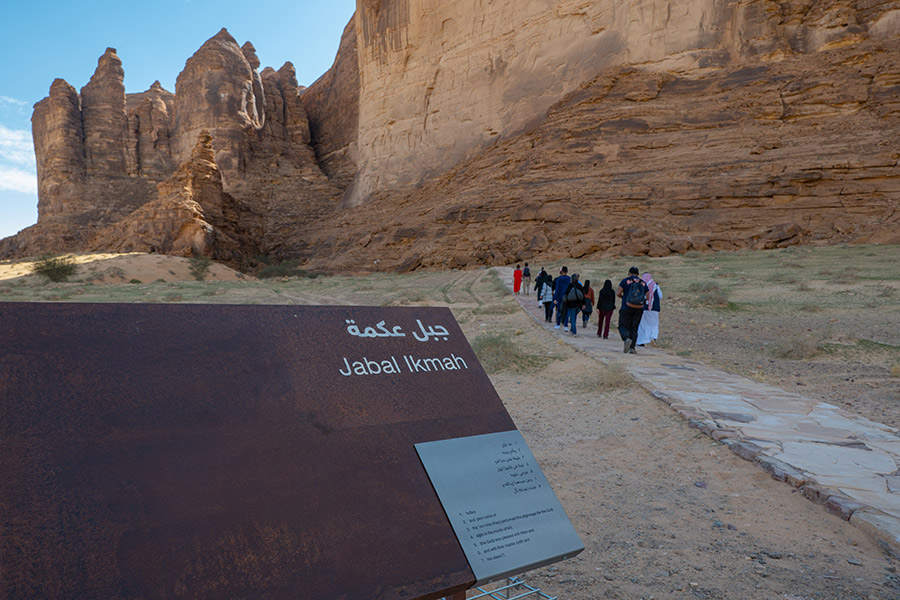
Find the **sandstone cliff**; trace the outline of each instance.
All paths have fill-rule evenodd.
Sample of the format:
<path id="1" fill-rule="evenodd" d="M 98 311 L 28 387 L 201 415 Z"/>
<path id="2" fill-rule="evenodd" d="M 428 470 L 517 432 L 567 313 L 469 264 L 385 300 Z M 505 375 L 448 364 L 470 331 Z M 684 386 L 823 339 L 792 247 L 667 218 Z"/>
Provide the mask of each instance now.
<path id="1" fill-rule="evenodd" d="M 449 166 L 498 141 L 533 126 L 555 102 L 604 69 L 627 65 L 647 72 L 695 75 L 736 64 L 775 61 L 797 54 L 812 54 L 871 38 L 888 40 L 900 36 L 900 2 L 895 1 L 799 0 L 793 2 L 697 0 L 676 3 L 668 0 L 558 0 L 546 2 L 516 0 L 433 2 L 418 0 L 359 0 L 357 19 L 360 70 L 363 74 L 359 96 L 358 177 L 345 202 L 348 206 L 364 203 L 372 192 L 416 184 L 442 174 Z"/>
<path id="2" fill-rule="evenodd" d="M 552 106 L 545 118 L 522 134 L 505 139 L 421 186 L 378 192 L 364 205 L 335 214 L 335 229 L 325 234 L 310 230 L 298 232 L 318 247 L 330 249 L 310 256 L 312 268 L 339 270 L 364 267 L 407 270 L 420 267 L 451 268 L 529 260 L 672 253 L 844 242 L 900 243 L 900 147 L 896 142 L 900 119 L 900 46 L 866 42 L 812 55 L 798 55 L 775 62 L 736 65 L 687 76 L 625 68 L 609 68 Z"/>
<path id="3" fill-rule="evenodd" d="M 637 254 L 860 241 L 899 243 L 900 0 L 695 1 L 677 4 L 663 0 L 519 0 L 427 2 L 420 0 L 358 0 L 356 16 L 346 28 L 332 69 L 306 90 L 298 87 L 292 65 L 261 70 L 252 43 L 240 47 L 224 29 L 188 59 L 173 94 L 156 85 L 142 94 L 124 95 L 121 63 L 110 48 L 81 94 L 59 79 L 35 109 L 33 120 L 40 196 L 38 225 L 0 242 L 2 257 L 74 249 L 142 248 L 201 253 L 244 266 L 256 253 L 298 258 L 320 269 L 403 269 L 498 264 L 527 259 Z M 190 155 L 208 130 L 213 160 L 197 163 Z M 217 202 L 196 202 L 197 190 L 211 190 Z"/>
<path id="4" fill-rule="evenodd" d="M 49 97 L 36 104 L 32 120 L 38 169 L 39 223 L 0 243 L 0 256 L 22 256 L 47 252 L 142 248 L 183 253 L 186 248 L 242 266 L 258 254 L 279 253 L 291 224 L 316 219 L 336 204 L 344 191 L 321 170 L 310 143 L 309 125 L 292 64 L 258 73 L 259 62 L 251 43 L 240 47 L 224 28 L 189 58 L 177 81 L 174 95 L 155 83 L 147 92 L 125 96 L 123 65 L 111 47 L 99 59 L 96 73 L 79 94 L 63 80 L 53 82 Z M 172 204 L 171 190 L 164 185 L 176 172 L 176 167 L 189 168 L 197 141 L 208 135 L 214 154 L 212 161 L 225 198 L 230 199 L 221 206 L 238 206 L 241 224 L 215 228 L 218 233 L 205 241 L 195 240 L 189 244 L 161 243 L 160 238 L 185 239 L 180 230 L 186 215 L 161 217 L 161 206 Z M 166 233 L 162 222 L 150 222 L 159 217 L 174 228 Z M 196 216 L 198 223 L 210 215 L 207 210 Z"/>
<path id="5" fill-rule="evenodd" d="M 327 174 L 345 186 L 355 177 L 357 169 L 357 140 L 360 72 L 359 70 L 355 21 L 351 20 L 343 33 L 338 53 L 333 67 L 303 93 L 302 99 L 309 116 L 310 131 L 315 151 L 321 165 Z"/>
<path id="6" fill-rule="evenodd" d="M 261 219 L 224 191 L 220 172 L 215 160 L 211 134 L 203 129 L 191 154 L 171 176 L 157 186 L 159 196 L 123 219 L 98 231 L 88 242 L 89 248 L 118 252 L 154 252 L 182 256 L 206 256 L 225 262 L 240 263 L 243 255 L 259 248 L 247 247 L 248 241 L 256 239 Z"/>

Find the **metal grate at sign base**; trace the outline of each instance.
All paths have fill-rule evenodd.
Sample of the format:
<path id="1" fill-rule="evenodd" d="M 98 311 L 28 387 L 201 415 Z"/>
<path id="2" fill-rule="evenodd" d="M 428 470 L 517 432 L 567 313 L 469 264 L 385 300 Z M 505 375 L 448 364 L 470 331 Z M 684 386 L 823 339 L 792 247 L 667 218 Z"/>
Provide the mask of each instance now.
<path id="1" fill-rule="evenodd" d="M 528 598 L 532 600 L 558 600 L 557 596 L 550 596 L 544 593 L 538 588 L 533 587 L 527 584 L 520 577 L 510 577 L 504 582 L 500 582 L 490 585 L 497 586 L 490 589 L 484 589 L 488 586 L 473 588 L 476 594 L 471 596 L 467 596 L 467 600 L 474 600 L 478 599 L 491 600 L 516 600 L 522 598 Z"/>

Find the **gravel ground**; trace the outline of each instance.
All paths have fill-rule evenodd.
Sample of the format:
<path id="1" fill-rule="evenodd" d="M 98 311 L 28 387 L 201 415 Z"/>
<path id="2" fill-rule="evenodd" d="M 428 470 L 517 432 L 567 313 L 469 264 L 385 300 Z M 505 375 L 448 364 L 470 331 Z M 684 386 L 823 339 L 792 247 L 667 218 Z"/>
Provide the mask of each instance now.
<path id="1" fill-rule="evenodd" d="M 490 270 L 353 277 L 222 282 L 158 282 L 142 270 L 145 261 L 158 270 L 161 257 L 151 256 L 138 260 L 114 258 L 103 264 L 145 284 L 80 282 L 49 285 L 14 273 L 0 283 L 0 298 L 16 301 L 107 301 L 450 306 L 474 347 L 487 339 L 506 343 L 482 344 L 493 383 L 545 472 L 587 548 L 574 559 L 525 574 L 526 580 L 561 600 L 626 599 L 843 600 L 900 598 L 900 561 L 888 555 L 867 535 L 695 430 L 613 367 L 568 347 L 525 315 Z M 665 292 L 660 343 L 667 350 L 834 403 L 885 423 L 900 426 L 898 380 L 890 371 L 900 360 L 899 262 L 895 248 L 852 248 L 820 251 L 785 251 L 646 260 L 638 265 L 652 269 Z M 597 282 L 624 275 L 632 259 L 572 266 Z M 699 284 L 711 284 L 723 295 L 721 306 L 703 306 Z M 813 340 L 811 356 L 783 359 L 782 341 L 795 348 L 806 344 L 806 336 Z M 878 262 L 848 274 L 846 263 Z M 801 299 L 794 299 L 794 291 L 802 285 Z"/>

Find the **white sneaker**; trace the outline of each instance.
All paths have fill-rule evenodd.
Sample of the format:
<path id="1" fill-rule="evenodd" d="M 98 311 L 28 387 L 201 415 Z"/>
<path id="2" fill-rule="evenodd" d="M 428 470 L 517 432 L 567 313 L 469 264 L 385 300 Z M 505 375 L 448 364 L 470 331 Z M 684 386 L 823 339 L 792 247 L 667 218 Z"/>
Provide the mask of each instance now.
<path id="1" fill-rule="evenodd" d="M 555 324 L 554 329 L 560 329 L 560 325 L 556 325 Z"/>

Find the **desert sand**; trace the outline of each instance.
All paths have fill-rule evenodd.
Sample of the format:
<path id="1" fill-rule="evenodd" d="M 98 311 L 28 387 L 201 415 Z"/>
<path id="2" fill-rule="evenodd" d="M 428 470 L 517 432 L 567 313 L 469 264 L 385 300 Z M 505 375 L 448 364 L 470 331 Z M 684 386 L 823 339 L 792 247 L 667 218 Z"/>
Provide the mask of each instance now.
<path id="1" fill-rule="evenodd" d="M 0 264 L 0 299 L 18 301 L 211 302 L 449 306 L 486 367 L 499 394 L 545 472 L 585 544 L 586 551 L 572 560 L 525 574 L 526 581 L 561 599 L 714 598 L 774 600 L 900 598 L 900 563 L 864 533 L 695 430 L 628 377 L 616 362 L 604 363 L 565 344 L 525 314 L 491 269 L 350 277 L 289 278 L 260 281 L 216 268 L 208 281 L 194 281 L 188 273 L 187 261 L 154 255 L 92 258 L 73 283 L 47 284 L 26 273 L 26 265 Z M 692 301 L 689 289 L 701 276 L 730 273 L 729 283 L 782 259 L 797 266 L 777 268 L 799 274 L 823 308 L 801 316 L 834 327 L 832 310 L 849 317 L 854 297 L 843 290 L 896 289 L 900 276 L 885 271 L 884 248 L 844 250 L 849 261 L 860 259 L 856 252 L 873 252 L 882 278 L 870 283 L 862 266 L 846 285 L 833 282 L 834 275 L 815 275 L 828 280 L 823 286 L 813 278 L 823 260 L 840 273 L 841 262 L 830 253 L 715 255 L 644 261 L 640 266 L 653 269 L 669 300 L 662 317 L 661 345 L 670 352 L 710 361 L 784 385 L 805 384 L 805 393 L 844 398 L 848 406 L 897 418 L 889 399 L 896 398 L 899 380 L 889 374 L 900 333 L 889 330 L 869 358 L 822 354 L 803 359 L 778 358 L 760 350 L 785 334 L 785 325 L 807 301 L 789 302 L 780 293 L 790 294 L 795 284 L 767 280 L 764 287 L 751 281 L 726 289 L 731 307 L 705 307 Z M 834 336 L 858 353 L 861 322 L 847 322 L 820 340 L 825 348 Z M 597 278 L 622 272 L 633 258 L 613 263 L 570 265 Z M 756 310 L 751 299 L 763 287 L 775 298 L 780 310 Z M 882 322 L 898 318 L 892 291 L 883 297 Z M 838 387 L 842 368 L 863 373 L 861 378 Z"/>

